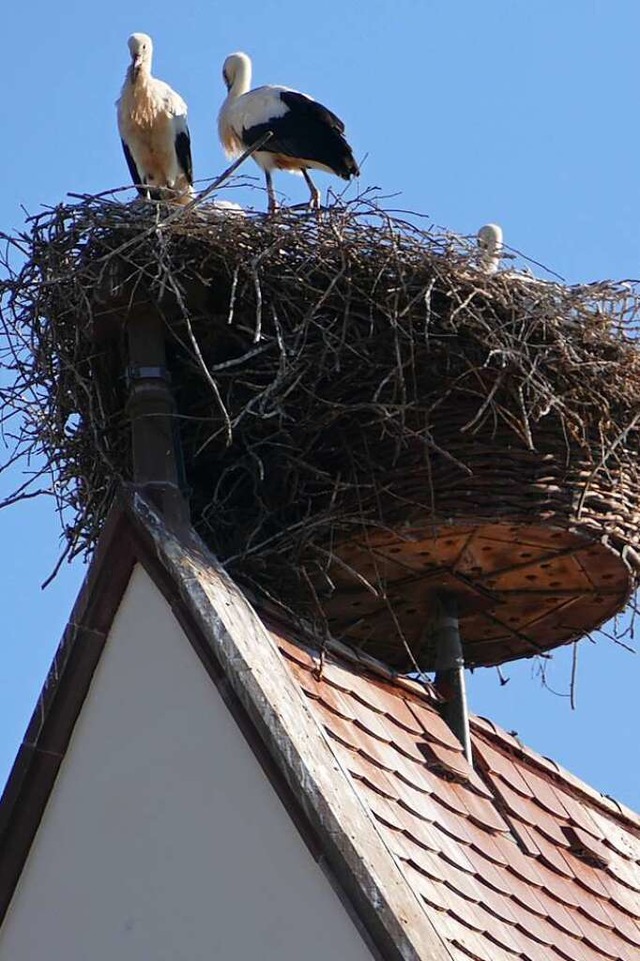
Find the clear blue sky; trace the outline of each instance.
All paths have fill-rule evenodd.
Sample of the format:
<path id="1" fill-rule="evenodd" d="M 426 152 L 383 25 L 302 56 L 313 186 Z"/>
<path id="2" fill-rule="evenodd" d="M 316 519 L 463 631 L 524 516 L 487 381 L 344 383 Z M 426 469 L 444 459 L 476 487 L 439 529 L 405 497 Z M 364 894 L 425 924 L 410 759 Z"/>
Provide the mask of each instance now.
<path id="1" fill-rule="evenodd" d="M 148 31 L 155 41 L 154 73 L 172 84 L 189 103 L 196 178 L 211 178 L 225 167 L 214 124 L 222 97 L 221 64 L 226 54 L 242 48 L 254 58 L 255 83 L 284 83 L 314 95 L 341 115 L 363 170 L 359 188 L 375 185 L 398 197 L 389 203 L 425 213 L 436 223 L 466 235 L 488 220 L 502 223 L 509 244 L 553 268 L 570 282 L 640 276 L 640 69 L 638 59 L 640 4 L 635 0 L 437 0 L 302 3 L 285 0 L 225 4 L 188 0 L 176 5 L 165 0 L 101 3 L 34 0 L 4 9 L 0 53 L 2 150 L 0 154 L 0 225 L 6 230 L 21 227 L 24 207 L 31 213 L 65 198 L 66 192 L 97 192 L 129 182 L 115 127 L 114 105 L 127 62 L 126 38 L 132 31 Z M 596 645 L 581 643 L 576 710 L 540 686 L 529 661 L 506 668 L 511 682 L 501 689 L 494 671 L 478 671 L 470 680 L 471 705 L 600 789 L 639 809 L 638 699 L 640 660 L 603 638 Z M 59 531 L 52 504 L 38 501 L 0 512 L 0 784 L 6 776 L 83 576 L 82 566 L 67 567 L 44 593 L 38 585 L 48 576 L 59 551 Z M 551 684 L 566 691 L 571 660 L 561 651 L 550 670 Z M 305 197 L 304 182 L 281 174 L 276 185 L 297 202 Z M 0 475 L 0 497 L 12 481 Z"/>

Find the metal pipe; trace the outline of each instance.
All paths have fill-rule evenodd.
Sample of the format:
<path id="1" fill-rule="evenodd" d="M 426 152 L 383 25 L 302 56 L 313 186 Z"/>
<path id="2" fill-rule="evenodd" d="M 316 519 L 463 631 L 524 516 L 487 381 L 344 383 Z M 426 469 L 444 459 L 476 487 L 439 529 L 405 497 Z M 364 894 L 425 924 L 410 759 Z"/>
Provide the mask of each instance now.
<path id="1" fill-rule="evenodd" d="M 170 384 L 170 377 L 166 367 L 164 328 L 162 319 L 156 312 L 140 308 L 131 312 L 127 323 L 129 354 L 128 382 L 129 386 L 129 398 L 127 408 L 132 430 L 132 464 L 134 484 L 152 500 L 168 521 L 179 526 L 189 522 L 188 503 L 183 492 L 184 486 L 181 468 L 181 453 L 176 428 L 175 405 Z"/>
<path id="2" fill-rule="evenodd" d="M 435 687 L 445 698 L 442 712 L 444 720 L 461 743 L 467 760 L 472 766 L 472 756 L 468 709 L 466 691 L 464 658 L 459 628 L 458 609 L 457 601 L 453 593 L 441 592 L 436 595 L 436 616 L 434 626 L 436 653 L 435 668 Z"/>

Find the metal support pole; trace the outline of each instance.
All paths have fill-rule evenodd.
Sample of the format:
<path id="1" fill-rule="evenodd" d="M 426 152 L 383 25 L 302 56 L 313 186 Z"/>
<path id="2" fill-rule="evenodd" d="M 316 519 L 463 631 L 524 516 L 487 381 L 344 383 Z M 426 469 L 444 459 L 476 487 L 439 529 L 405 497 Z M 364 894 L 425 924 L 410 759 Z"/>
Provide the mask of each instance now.
<path id="1" fill-rule="evenodd" d="M 446 697 L 442 712 L 445 721 L 461 743 L 468 762 L 472 766 L 472 757 L 462 644 L 460 638 L 457 601 L 454 594 L 443 592 L 436 595 L 436 605 L 437 613 L 434 627 L 436 651 L 436 664 L 435 687 Z"/>
<path id="2" fill-rule="evenodd" d="M 166 365 L 163 319 L 153 311 L 131 311 L 127 324 L 129 351 L 129 365 L 128 369 L 129 397 L 127 408 L 132 430 L 132 460 L 134 485 L 150 499 L 169 522 L 178 525 L 189 524 L 189 508 L 180 483 L 181 454 L 177 436 L 174 401 L 170 386 L 170 378 Z"/>

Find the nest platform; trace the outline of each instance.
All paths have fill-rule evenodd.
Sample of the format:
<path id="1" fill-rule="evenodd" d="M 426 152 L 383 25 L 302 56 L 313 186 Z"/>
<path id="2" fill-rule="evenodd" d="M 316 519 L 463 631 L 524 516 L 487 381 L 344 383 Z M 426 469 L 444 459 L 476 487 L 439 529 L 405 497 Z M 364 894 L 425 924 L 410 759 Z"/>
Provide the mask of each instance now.
<path id="1" fill-rule="evenodd" d="M 624 608 L 637 585 L 640 506 L 640 358 L 635 339 L 640 309 L 636 285 L 626 282 L 571 286 L 479 270 L 472 245 L 360 201 L 309 216 L 285 211 L 276 217 L 244 216 L 209 208 L 176 214 L 154 205 L 88 198 L 75 205 L 62 205 L 32 220 L 18 242 L 27 262 L 7 272 L 1 316 L 12 351 L 13 386 L 8 392 L 17 451 L 43 454 L 60 505 L 70 554 L 91 550 L 119 484 L 131 480 L 130 426 L 127 417 L 127 327 L 142 312 L 163 318 L 193 524 L 232 574 L 262 605 L 317 632 L 329 632 L 402 670 L 434 667 L 431 625 L 436 594 L 456 596 L 466 660 L 473 667 L 547 652 L 591 632 Z"/>

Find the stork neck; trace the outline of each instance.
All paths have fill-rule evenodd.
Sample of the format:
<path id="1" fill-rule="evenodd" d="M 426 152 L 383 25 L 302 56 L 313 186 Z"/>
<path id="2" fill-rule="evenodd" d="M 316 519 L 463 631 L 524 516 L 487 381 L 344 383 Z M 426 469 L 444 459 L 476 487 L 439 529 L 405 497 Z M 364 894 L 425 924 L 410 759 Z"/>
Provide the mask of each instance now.
<path id="1" fill-rule="evenodd" d="M 129 68 L 129 77 L 132 84 L 145 84 L 151 77 L 151 65 L 149 61 L 142 61 L 137 65 L 131 64 Z"/>
<path id="2" fill-rule="evenodd" d="M 486 252 L 486 269 L 488 273 L 494 273 L 498 270 L 500 262 L 500 252 L 497 248 Z"/>
<path id="3" fill-rule="evenodd" d="M 496 240 L 495 241 L 491 241 L 483 253 L 481 260 L 485 270 L 488 273 L 494 273 L 499 269 L 502 253 L 502 243 Z"/>
<path id="4" fill-rule="evenodd" d="M 243 95 L 249 91 L 251 83 L 251 65 L 243 61 L 239 65 L 232 85 L 229 91 L 229 99 L 234 99 Z"/>

